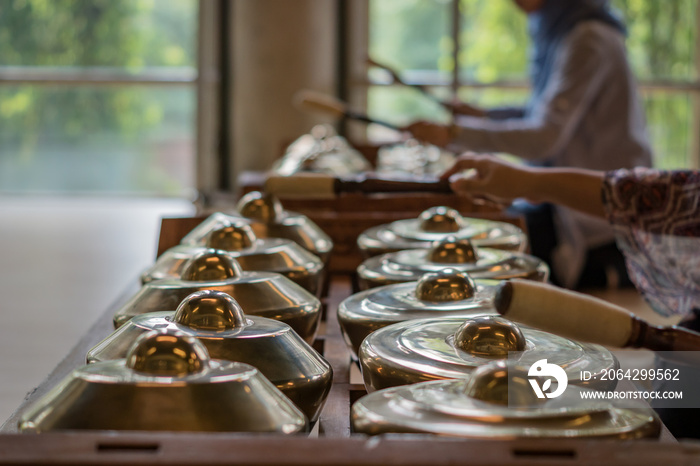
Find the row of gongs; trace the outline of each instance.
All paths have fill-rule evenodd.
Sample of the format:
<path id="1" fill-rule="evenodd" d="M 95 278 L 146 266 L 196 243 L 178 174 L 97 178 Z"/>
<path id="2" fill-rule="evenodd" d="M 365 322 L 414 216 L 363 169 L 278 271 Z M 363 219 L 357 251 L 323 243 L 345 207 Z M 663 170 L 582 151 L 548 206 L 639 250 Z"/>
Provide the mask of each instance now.
<path id="1" fill-rule="evenodd" d="M 23 431 L 90 428 L 95 429 L 244 431 L 304 432 L 317 419 L 331 385 L 331 366 L 308 344 L 314 340 L 320 320 L 319 283 L 332 246 L 331 240 L 305 217 L 283 211 L 275 199 L 255 193 L 241 199 L 238 215 L 214 214 L 184 238 L 181 244 L 165 252 L 142 277 L 143 288 L 114 315 L 116 331 L 87 354 L 88 365 L 76 371 L 25 414 L 19 424 Z M 428 210 L 419 217 L 368 230 L 357 241 L 368 259 L 357 269 L 363 291 L 341 302 L 338 313 L 343 333 L 360 362 L 368 391 L 374 392 L 354 404 L 352 422 L 357 431 L 371 433 L 414 431 L 481 437 L 524 436 L 591 436 L 640 437 L 658 432 L 658 421 L 648 410 L 580 405 L 565 408 L 540 403 L 514 410 L 503 403 L 502 388 L 483 390 L 523 379 L 523 360 L 507 362 L 508 351 L 520 351 L 523 355 L 546 354 L 565 369 L 571 383 L 586 391 L 591 383 L 577 377 L 583 369 L 594 375 L 618 366 L 614 357 L 602 347 L 582 344 L 517 325 L 495 315 L 492 303 L 495 280 L 519 277 L 545 281 L 549 275 L 546 264 L 518 251 L 525 247 L 525 236 L 514 225 L 463 218 L 451 209 L 440 207 Z M 529 386 L 523 386 L 518 393 L 531 393 Z"/>

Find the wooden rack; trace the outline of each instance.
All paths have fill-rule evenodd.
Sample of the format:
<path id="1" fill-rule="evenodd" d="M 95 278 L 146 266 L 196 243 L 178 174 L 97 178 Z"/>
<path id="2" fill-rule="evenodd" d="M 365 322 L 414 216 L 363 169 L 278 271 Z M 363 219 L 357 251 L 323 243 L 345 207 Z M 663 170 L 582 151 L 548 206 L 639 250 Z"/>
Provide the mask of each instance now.
<path id="1" fill-rule="evenodd" d="M 517 465 L 564 464 L 636 465 L 657 464 L 700 464 L 700 446 L 676 442 L 666 430 L 659 441 L 546 440 L 476 441 L 410 434 L 369 437 L 350 432 L 350 405 L 365 393 L 364 387 L 350 382 L 351 357 L 340 331 L 335 311 L 339 302 L 351 293 L 350 276 L 337 274 L 332 277 L 326 302 L 329 312 L 316 346 L 331 364 L 334 370 L 333 386 L 319 420 L 318 437 L 208 433 L 169 433 L 95 431 L 34 434 L 17 434 L 17 421 L 28 405 L 46 393 L 75 368 L 84 364 L 87 351 L 112 331 L 112 315 L 140 286 L 135 280 L 118 300 L 102 314 L 95 324 L 39 387 L 33 390 L 0 430 L 0 464 L 169 464 L 192 465 L 224 464 L 285 465 L 393 465 L 494 464 Z M 187 219 L 177 220 L 164 220 L 162 235 L 174 238 L 173 230 L 186 230 Z"/>

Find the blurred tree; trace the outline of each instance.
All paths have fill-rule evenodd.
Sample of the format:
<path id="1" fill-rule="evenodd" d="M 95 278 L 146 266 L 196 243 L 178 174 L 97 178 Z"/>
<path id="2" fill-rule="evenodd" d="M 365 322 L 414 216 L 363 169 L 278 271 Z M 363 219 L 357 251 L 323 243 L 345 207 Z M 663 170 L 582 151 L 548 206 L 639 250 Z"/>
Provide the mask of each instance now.
<path id="1" fill-rule="evenodd" d="M 624 14 L 628 28 L 627 46 L 633 69 L 640 80 L 660 80 L 672 82 L 685 82 L 694 81 L 698 78 L 695 57 L 695 49 L 697 29 L 697 0 L 614 0 L 613 4 Z M 644 98 L 648 125 L 655 152 L 655 164 L 661 168 L 678 168 L 695 166 L 692 150 L 692 133 L 699 122 L 693 122 L 693 99 L 698 99 L 698 95 L 684 90 L 672 91 L 645 91 Z"/>
<path id="2" fill-rule="evenodd" d="M 195 66 L 195 29 L 191 24 L 192 0 L 169 0 L 166 4 L 149 0 L 4 0 L 0 5 L 0 66 L 37 67 L 79 67 L 89 73 L 91 67 L 123 68 L 134 73 L 146 67 L 159 66 Z M 57 132 L 76 138 L 85 133 L 111 128 L 117 129 L 127 137 L 133 137 L 160 122 L 162 111 L 150 101 L 143 101 L 141 93 L 127 87 L 116 92 L 104 93 L 97 89 L 78 92 L 55 92 L 54 88 L 39 88 L 35 86 L 24 86 L 0 100 L 0 127 L 6 142 L 18 142 Z M 85 108 L 91 109 L 92 119 L 84 119 Z"/>
<path id="3" fill-rule="evenodd" d="M 459 62 L 461 74 L 466 79 L 484 83 L 507 80 L 523 80 L 527 78 L 527 55 L 528 37 L 526 27 L 526 16 L 515 9 L 512 0 L 460 0 L 460 10 L 463 16 L 460 37 L 462 47 L 460 51 Z"/>
<path id="4" fill-rule="evenodd" d="M 439 63 L 451 53 L 451 45 L 449 40 L 450 2 L 445 0 L 373 0 L 370 4 L 370 54 L 375 60 L 399 70 L 440 70 Z"/>
<path id="5" fill-rule="evenodd" d="M 0 5 L 0 66 L 30 71 L 48 70 L 57 74 L 69 69 L 91 76 L 115 72 L 134 74 L 148 68 L 174 69 L 196 67 L 197 1 L 189 0 L 1 0 Z M 89 136 L 110 134 L 125 142 L 136 141 L 163 124 L 167 117 L 162 96 L 155 92 L 144 92 L 144 87 L 124 86 L 63 86 L 38 84 L 0 87 L 0 150 L 5 158 L 12 157 L 26 165 L 42 155 L 42 148 L 56 143 L 78 145 Z M 93 157 L 114 157 L 107 152 L 93 151 Z"/>

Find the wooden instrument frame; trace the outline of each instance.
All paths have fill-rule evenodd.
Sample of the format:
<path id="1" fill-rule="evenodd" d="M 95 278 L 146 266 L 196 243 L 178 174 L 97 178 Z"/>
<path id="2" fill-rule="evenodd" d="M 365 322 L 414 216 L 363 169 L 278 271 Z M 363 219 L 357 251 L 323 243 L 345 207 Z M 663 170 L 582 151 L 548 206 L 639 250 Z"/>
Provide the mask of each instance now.
<path id="1" fill-rule="evenodd" d="M 329 311 L 315 346 L 334 367 L 333 386 L 318 423 L 318 437 L 209 433 L 83 431 L 37 434 L 17 434 L 17 421 L 28 405 L 48 391 L 76 367 L 84 364 L 87 350 L 112 332 L 112 315 L 140 286 L 135 279 L 117 301 L 105 311 L 71 351 L 37 388 L 30 392 L 17 410 L 0 429 L 0 464 L 119 464 L 130 465 L 155 464 L 207 465 L 211 464 L 294 465 L 344 465 L 493 464 L 516 465 L 565 464 L 635 465 L 654 464 L 698 464 L 700 460 L 700 445 L 678 443 L 664 427 L 660 440 L 621 441 L 601 440 L 539 440 L 479 441 L 411 434 L 401 434 L 373 437 L 352 433 L 350 423 L 350 405 L 365 393 L 364 386 L 350 383 L 350 369 L 353 362 L 341 334 L 335 311 L 339 302 L 352 292 L 350 276 L 336 273 L 332 277 L 326 301 Z M 167 249 L 167 243 L 174 240 L 193 223 L 193 219 L 163 219 L 160 250 Z"/>

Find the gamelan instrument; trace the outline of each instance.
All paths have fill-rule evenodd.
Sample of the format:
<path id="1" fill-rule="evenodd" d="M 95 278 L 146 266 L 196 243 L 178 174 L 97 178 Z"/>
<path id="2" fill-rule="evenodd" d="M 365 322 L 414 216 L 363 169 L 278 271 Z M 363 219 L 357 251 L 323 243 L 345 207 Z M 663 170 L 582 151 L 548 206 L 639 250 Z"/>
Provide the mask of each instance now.
<path id="1" fill-rule="evenodd" d="M 235 259 L 225 252 L 205 249 L 188 259 L 182 261 L 180 278 L 153 280 L 147 283 L 114 314 L 114 326 L 118 328 L 136 315 L 162 311 L 174 311 L 187 296 L 195 292 L 205 290 L 214 290 L 223 292 L 231 296 L 248 315 L 266 317 L 287 323 L 303 338 L 309 343 L 313 342 L 320 323 L 321 308 L 320 301 L 305 289 L 280 274 L 269 272 L 242 272 Z"/>
<path id="2" fill-rule="evenodd" d="M 546 282 L 549 276 L 549 268 L 546 263 L 531 255 L 510 251 L 475 246 L 470 239 L 464 238 L 459 239 L 455 236 L 450 235 L 436 242 L 428 249 L 423 248 L 398 251 L 366 259 L 357 269 L 360 288 L 365 289 L 373 287 L 418 280 L 423 274 L 438 271 L 447 267 L 466 273 L 473 278 L 504 280 L 514 278 L 523 278 Z"/>
<path id="3" fill-rule="evenodd" d="M 154 312 L 134 317 L 88 352 L 87 361 L 91 363 L 126 358 L 128 350 L 141 335 L 157 329 L 166 329 L 197 338 L 207 349 L 210 356 L 215 359 L 249 364 L 255 367 L 302 410 L 312 422 L 316 420 L 331 387 L 332 371 L 327 361 L 310 346 L 287 324 L 260 316 L 246 315 L 239 303 L 223 292 L 207 290 L 193 293 L 184 299 L 174 312 Z"/>
<path id="4" fill-rule="evenodd" d="M 362 341 L 373 332 L 392 324 L 408 320 L 434 317 L 496 314 L 493 304 L 493 296 L 498 282 L 493 280 L 475 280 L 468 275 L 455 269 L 446 268 L 439 271 L 424 274 L 418 281 L 388 285 L 356 293 L 341 302 L 338 308 L 338 319 L 345 338 L 354 354 L 357 355 Z"/>
<path id="5" fill-rule="evenodd" d="M 535 397 L 526 366 L 499 361 L 489 363 L 474 370 L 467 379 L 426 382 L 384 389 L 360 398 L 352 407 L 352 422 L 355 432 L 373 435 L 392 433 L 422 433 L 478 439 L 549 438 L 558 439 L 575 438 L 637 439 L 659 437 L 661 424 L 653 410 L 639 403 L 628 406 L 599 401 L 582 401 L 582 393 L 591 389 L 569 385 L 561 397 L 541 400 Z"/>
<path id="6" fill-rule="evenodd" d="M 338 135 L 332 125 L 315 125 L 309 133 L 301 136 L 288 146 L 283 156 L 274 163 L 270 171 L 276 175 L 287 176 L 297 173 L 321 173 L 339 176 L 347 176 L 372 170 L 372 164 L 342 136 Z"/>
<path id="7" fill-rule="evenodd" d="M 333 243 L 330 237 L 305 215 L 285 210 L 277 197 L 269 193 L 264 194 L 256 190 L 241 197 L 236 206 L 238 214 L 251 221 L 250 225 L 257 238 L 281 238 L 290 240 L 294 242 L 321 259 L 324 264 L 328 263 L 330 253 L 333 248 Z M 226 221 L 220 214 L 216 219 L 207 219 L 212 223 L 223 225 Z"/>
<path id="8" fill-rule="evenodd" d="M 476 247 L 486 247 L 516 251 L 523 251 L 527 245 L 527 238 L 523 231 L 514 225 L 508 223 L 482 219 L 464 217 L 454 209 L 438 205 L 421 213 L 418 218 L 401 220 L 371 228 L 362 233 L 358 238 L 357 243 L 361 251 L 366 258 L 406 249 L 430 248 L 434 242 L 443 240 L 450 235 L 460 239 L 469 239 Z"/>
<path id="9" fill-rule="evenodd" d="M 176 332 L 152 331 L 143 335 L 136 340 L 124 359 L 96 363 L 77 368 L 58 385 L 41 398 L 19 420 L 19 431 L 37 433 L 50 431 L 95 429 L 102 430 L 156 431 L 250 432 L 273 432 L 281 434 L 290 434 L 308 431 L 308 421 L 302 412 L 255 368 L 247 364 L 211 359 L 204 345 L 193 337 Z"/>
<path id="10" fill-rule="evenodd" d="M 391 179 L 401 176 L 405 177 L 414 176 L 418 178 L 428 176 L 439 176 L 454 165 L 456 157 L 453 153 L 445 149 L 426 143 L 422 143 L 415 139 L 407 139 L 396 143 L 382 146 L 378 149 L 374 171 L 377 175 Z"/>
<path id="11" fill-rule="evenodd" d="M 484 313 L 480 315 L 476 313 L 467 317 L 448 317 L 410 320 L 387 326 L 370 334 L 360 346 L 359 359 L 366 388 L 369 392 L 389 387 L 442 379 L 467 378 L 476 368 L 498 359 L 516 358 L 523 364 L 533 364 L 541 358 L 561 367 L 567 375 L 569 384 L 604 389 L 613 389 L 617 382 L 602 376 L 603 372 L 619 368 L 619 363 L 610 351 L 599 345 L 578 342 L 556 335 L 516 324 L 504 318 Z M 592 374 L 591 378 L 582 377 L 582 370 Z"/>
<path id="12" fill-rule="evenodd" d="M 142 274 L 142 282 L 147 283 L 152 280 L 180 278 L 183 274 L 185 265 L 188 260 L 205 249 L 214 249 L 225 252 L 234 257 L 244 271 L 276 272 L 283 275 L 314 294 L 320 293 L 324 266 L 321 259 L 289 239 L 273 238 L 257 238 L 248 220 L 221 214 L 213 214 L 184 237 L 181 244 L 167 250 L 157 259 L 156 263 Z"/>

